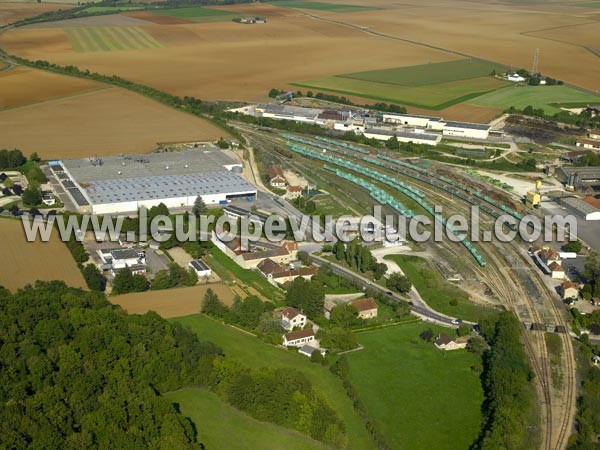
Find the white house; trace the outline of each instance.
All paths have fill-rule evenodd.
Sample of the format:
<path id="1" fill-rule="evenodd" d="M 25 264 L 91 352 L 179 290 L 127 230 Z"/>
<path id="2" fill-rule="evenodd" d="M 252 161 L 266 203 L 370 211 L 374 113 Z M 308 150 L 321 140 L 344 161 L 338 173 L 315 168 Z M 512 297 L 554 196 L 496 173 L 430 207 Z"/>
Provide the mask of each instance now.
<path id="1" fill-rule="evenodd" d="M 281 322 L 281 326 L 285 329 L 290 331 L 296 328 L 304 328 L 307 322 L 307 316 L 301 313 L 293 307 L 287 307 L 282 313 Z"/>
<path id="2" fill-rule="evenodd" d="M 467 336 L 457 338 L 453 338 L 448 335 L 444 333 L 440 333 L 438 337 L 434 343 L 438 349 L 447 350 L 451 350 L 462 349 L 466 348 L 470 338 Z"/>
<path id="3" fill-rule="evenodd" d="M 507 80 L 513 82 L 519 83 L 520 82 L 524 82 L 526 79 L 518 74 L 516 73 L 508 73 L 506 77 Z"/>
<path id="4" fill-rule="evenodd" d="M 565 274 L 564 270 L 559 262 L 556 261 L 552 261 L 548 266 L 551 272 L 551 278 L 556 279 L 563 279 L 565 278 Z"/>
<path id="5" fill-rule="evenodd" d="M 566 281 L 561 284 L 562 299 L 565 300 L 570 298 L 574 298 L 576 299 L 579 295 L 579 285 L 576 283 L 570 281 Z"/>
<path id="6" fill-rule="evenodd" d="M 101 249 L 96 252 L 105 264 L 110 264 L 113 270 L 116 270 L 127 267 L 131 267 L 146 264 L 145 254 L 144 250 L 137 248 L 110 248 L 106 249 Z"/>
<path id="7" fill-rule="evenodd" d="M 283 336 L 283 345 L 286 346 L 301 347 L 305 345 L 313 343 L 315 340 L 315 334 L 313 330 L 309 328 L 310 329 L 299 330 L 288 333 Z"/>
<path id="8" fill-rule="evenodd" d="M 358 317 L 362 319 L 367 319 L 377 317 L 378 313 L 378 306 L 373 298 L 369 297 L 369 298 L 355 300 L 350 303 L 354 306 L 358 312 Z"/>
<path id="9" fill-rule="evenodd" d="M 212 274 L 212 270 L 208 267 L 204 261 L 200 260 L 193 260 L 189 262 L 189 267 L 193 269 L 196 273 L 198 277 L 210 277 Z"/>

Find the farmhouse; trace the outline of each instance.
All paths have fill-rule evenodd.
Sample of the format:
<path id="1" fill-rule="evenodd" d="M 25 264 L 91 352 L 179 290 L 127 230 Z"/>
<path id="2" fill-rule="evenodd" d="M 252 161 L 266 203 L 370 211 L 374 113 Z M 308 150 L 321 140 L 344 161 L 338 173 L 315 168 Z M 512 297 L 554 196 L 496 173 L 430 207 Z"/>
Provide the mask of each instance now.
<path id="1" fill-rule="evenodd" d="M 576 283 L 570 281 L 566 281 L 561 284 L 561 288 L 562 298 L 564 300 L 571 298 L 577 298 L 579 294 L 579 285 Z"/>
<path id="2" fill-rule="evenodd" d="M 443 135 L 448 136 L 481 139 L 487 139 L 489 136 L 490 126 L 486 124 L 482 124 L 462 122 L 446 122 L 442 131 Z"/>
<path id="3" fill-rule="evenodd" d="M 302 195 L 303 188 L 300 186 L 294 186 L 288 185 L 286 189 L 286 192 L 285 197 L 289 199 L 295 199 L 301 197 Z"/>
<path id="4" fill-rule="evenodd" d="M 512 73 L 507 73 L 506 79 L 509 81 L 518 83 L 523 82 L 526 80 L 525 78 L 516 73 L 514 73 L 510 72 Z"/>
<path id="5" fill-rule="evenodd" d="M 267 173 L 272 187 L 283 188 L 286 186 L 287 182 L 284 176 L 282 169 L 278 166 L 272 166 L 268 169 Z"/>
<path id="6" fill-rule="evenodd" d="M 315 341 L 315 334 L 313 330 L 309 328 L 310 329 L 299 330 L 288 333 L 283 335 L 283 345 L 288 346 L 301 347 L 307 344 L 310 344 Z"/>
<path id="7" fill-rule="evenodd" d="M 284 284 L 298 277 L 301 277 L 309 281 L 316 272 L 316 268 L 312 267 L 306 267 L 292 268 L 289 266 L 278 264 L 268 258 L 258 264 L 257 268 L 267 279 L 270 283 L 275 285 L 280 284 Z"/>
<path id="8" fill-rule="evenodd" d="M 201 260 L 193 260 L 189 262 L 189 267 L 193 269 L 196 273 L 198 277 L 209 277 L 212 275 L 212 271 L 209 266 L 207 266 L 205 262 Z"/>
<path id="9" fill-rule="evenodd" d="M 165 152 L 142 155 L 75 159 L 50 162 L 50 167 L 57 180 L 81 213 L 110 214 L 137 212 L 141 207 L 150 208 L 163 202 L 168 208 L 187 208 L 192 206 L 199 195 L 207 205 L 225 204 L 230 200 L 241 197 L 255 197 L 257 190 L 240 176 L 241 166 L 234 158 L 233 153 L 211 146 L 173 152 Z"/>
<path id="10" fill-rule="evenodd" d="M 367 319 L 377 317 L 378 311 L 378 306 L 373 298 L 369 297 L 370 298 L 355 300 L 350 303 L 354 306 L 358 312 L 358 317 L 361 319 Z"/>
<path id="11" fill-rule="evenodd" d="M 286 330 L 290 331 L 296 328 L 304 328 L 307 322 L 307 316 L 303 314 L 293 307 L 290 307 L 285 309 L 282 313 L 281 320 L 281 326 Z"/>
<path id="12" fill-rule="evenodd" d="M 457 338 L 450 337 L 450 336 L 444 333 L 440 333 L 438 337 L 434 342 L 435 346 L 439 349 L 446 350 L 451 350 L 462 349 L 466 348 L 469 341 L 469 337 L 465 336 Z"/>

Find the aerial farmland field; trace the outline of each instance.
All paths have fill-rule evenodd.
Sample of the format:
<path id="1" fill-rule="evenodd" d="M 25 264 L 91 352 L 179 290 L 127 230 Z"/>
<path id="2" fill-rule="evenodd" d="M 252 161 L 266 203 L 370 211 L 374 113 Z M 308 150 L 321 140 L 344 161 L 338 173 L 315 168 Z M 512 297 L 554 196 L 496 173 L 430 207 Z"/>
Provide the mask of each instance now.
<path id="1" fill-rule="evenodd" d="M 44 159 L 148 152 L 154 150 L 158 142 L 182 142 L 214 140 L 227 135 L 224 131 L 207 121 L 175 110 L 139 95 L 119 88 L 110 87 L 101 90 L 82 93 L 33 104 L 33 98 L 29 99 L 31 105 L 0 111 L 0 134 L 3 148 L 20 148 L 25 154 L 36 152 Z"/>
<path id="2" fill-rule="evenodd" d="M 62 280 L 69 285 L 75 287 L 85 288 L 86 284 L 73 258 L 64 243 L 59 240 L 55 232 L 49 242 L 38 241 L 34 242 L 28 242 L 25 236 L 23 226 L 20 220 L 1 218 L 0 223 L 0 236 L 2 237 L 1 246 L 3 257 L 0 261 L 0 284 L 12 291 L 38 280 Z"/>
<path id="3" fill-rule="evenodd" d="M 5 2 L 0 2 L 0 26 L 15 22 L 23 19 L 41 14 L 45 12 L 54 11 L 61 9 L 66 9 L 66 5 L 47 3 Z"/>
<path id="4" fill-rule="evenodd" d="M 377 8 L 367 6 L 332 3 L 305 1 L 283 0 L 276 0 L 272 2 L 273 5 L 287 8 L 291 8 L 311 10 L 327 12 L 336 12 L 340 13 L 364 11 L 376 10 Z"/>
<path id="5" fill-rule="evenodd" d="M 476 105 L 493 107 L 506 109 L 512 106 L 521 109 L 531 105 L 535 108 L 542 108 L 548 114 L 553 114 L 559 112 L 561 104 L 573 107 L 577 105 L 582 106 L 600 103 L 600 96 L 581 91 L 567 86 L 538 86 L 534 87 L 526 86 L 511 86 L 474 99 L 468 102 Z"/>
<path id="6" fill-rule="evenodd" d="M 138 27 L 69 27 L 64 30 L 74 50 L 78 52 L 122 51 L 131 50 L 139 50 L 151 48 L 159 48 L 163 46 L 150 34 Z"/>
<path id="7" fill-rule="evenodd" d="M 211 22 L 228 21 L 241 16 L 238 14 L 222 10 L 211 9 L 202 7 L 189 7 L 187 8 L 163 9 L 154 11 L 155 14 L 190 20 L 194 22 Z"/>

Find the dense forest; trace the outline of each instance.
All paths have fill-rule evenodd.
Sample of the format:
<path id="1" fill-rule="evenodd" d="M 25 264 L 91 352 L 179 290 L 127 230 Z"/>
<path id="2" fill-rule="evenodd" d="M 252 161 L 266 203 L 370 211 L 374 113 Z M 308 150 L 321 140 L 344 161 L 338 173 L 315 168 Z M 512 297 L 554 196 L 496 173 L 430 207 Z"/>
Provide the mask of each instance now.
<path id="1" fill-rule="evenodd" d="M 194 425 L 179 413 L 178 409 L 160 394 L 187 386 L 198 386 L 213 390 L 225 401 L 257 418 L 301 431 L 314 438 L 336 446 L 345 446 L 345 426 L 303 375 L 295 370 L 249 369 L 223 355 L 222 351 L 212 343 L 200 341 L 196 335 L 176 324 L 171 324 L 152 312 L 144 315 L 128 315 L 121 309 L 109 303 L 101 293 L 68 288 L 63 282 L 37 282 L 13 294 L 0 287 L 0 448 L 80 449 L 85 448 L 141 448 L 190 449 L 201 448 Z"/>

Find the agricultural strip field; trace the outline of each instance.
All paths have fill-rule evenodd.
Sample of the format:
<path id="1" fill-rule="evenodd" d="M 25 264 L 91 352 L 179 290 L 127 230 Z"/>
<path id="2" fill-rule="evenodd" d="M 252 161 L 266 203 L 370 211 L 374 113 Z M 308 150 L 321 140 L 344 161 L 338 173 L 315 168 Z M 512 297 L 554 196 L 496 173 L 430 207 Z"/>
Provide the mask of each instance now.
<path id="1" fill-rule="evenodd" d="M 326 449 L 330 448 L 319 442 L 314 440 L 299 432 L 265 422 L 261 422 L 238 410 L 223 401 L 215 394 L 204 389 L 188 388 L 162 395 L 173 402 L 178 404 L 183 415 L 190 418 L 195 424 L 198 431 L 198 441 L 205 445 L 208 449 L 224 448 L 230 450 L 244 450 L 248 449 L 277 450 L 284 448 L 288 450 L 301 450 Z"/>
<path id="2" fill-rule="evenodd" d="M 0 111 L 0 132 L 2 147 L 21 149 L 26 155 L 36 151 L 42 159 L 85 157 L 95 155 L 114 155 L 126 153 L 144 153 L 154 150 L 158 142 L 190 142 L 214 140 L 227 135 L 224 131 L 207 121 L 173 109 L 129 91 L 112 87 L 107 89 L 66 97 L 32 105 Z"/>
<path id="3" fill-rule="evenodd" d="M 423 259 L 415 256 L 399 255 L 389 255 L 384 258 L 396 262 L 413 284 L 428 305 L 433 309 L 449 316 L 471 321 L 478 322 L 482 319 L 496 313 L 495 309 L 482 306 L 470 301 L 467 293 L 446 280 Z"/>
<path id="4" fill-rule="evenodd" d="M 143 6 L 92 6 L 82 11 L 82 13 L 94 14 L 95 13 L 107 12 L 114 13 L 112 12 L 129 11 L 143 9 Z"/>
<path id="5" fill-rule="evenodd" d="M 286 8 L 302 9 L 326 12 L 333 12 L 340 13 L 355 12 L 377 10 L 378 8 L 368 6 L 352 5 L 320 2 L 283 0 L 272 1 L 273 5 Z"/>
<path id="6" fill-rule="evenodd" d="M 83 93 L 106 88 L 106 85 L 79 78 L 69 77 L 21 66 L 8 71 L 0 72 L 0 109 L 12 108 L 54 99 Z"/>
<path id="7" fill-rule="evenodd" d="M 0 218 L 0 249 L 3 256 L 0 261 L 0 285 L 13 291 L 37 280 L 61 280 L 73 287 L 86 288 L 85 282 L 74 260 L 66 246 L 58 237 L 57 233 L 52 233 L 52 237 L 48 243 L 40 240 L 33 242 L 27 242 L 21 220 Z"/>
<path id="8" fill-rule="evenodd" d="M 505 86 L 507 82 L 491 77 L 481 77 L 468 80 L 463 80 L 417 87 L 381 83 L 334 76 L 294 83 L 292 85 L 312 89 L 317 89 L 381 101 L 398 103 L 427 109 L 440 110 L 471 99 L 498 89 Z"/>
<path id="9" fill-rule="evenodd" d="M 406 449 L 467 450 L 477 437 L 481 426 L 481 406 L 484 398 L 480 379 L 470 368 L 477 363 L 478 357 L 464 350 L 445 351 L 437 349 L 434 344 L 423 341 L 418 334 L 430 327 L 436 335 L 441 331 L 451 335 L 454 331 L 419 322 L 356 335 L 364 350 L 347 354 L 350 370 L 350 381 L 367 410 L 370 418 L 377 423 L 389 447 L 398 450 Z"/>
<path id="10" fill-rule="evenodd" d="M 140 50 L 150 48 L 160 48 L 162 46 L 152 35 L 138 27 L 69 27 L 64 30 L 73 48 L 77 52 L 92 52 L 115 51 Z"/>
<path id="11" fill-rule="evenodd" d="M 200 312 L 202 306 L 204 295 L 209 288 L 213 290 L 226 305 L 232 305 L 234 294 L 225 284 L 209 284 L 207 285 L 199 285 L 166 290 L 160 290 L 114 296 L 108 296 L 109 301 L 120 306 L 131 314 L 143 314 L 149 311 L 154 311 L 164 318 L 169 318 L 186 316 Z"/>
<path id="12" fill-rule="evenodd" d="M 600 104 L 600 96 L 591 94 L 566 86 L 538 86 L 534 87 L 526 86 L 513 86 L 495 91 L 469 101 L 468 103 L 476 105 L 507 109 L 512 106 L 522 109 L 530 105 L 536 108 L 542 108 L 548 114 L 552 114 L 560 112 L 560 105 L 571 106 L 577 105 L 584 106 L 588 104 Z"/>
<path id="13" fill-rule="evenodd" d="M 477 59 L 460 59 L 445 62 L 395 68 L 337 75 L 337 77 L 386 84 L 405 86 L 424 86 L 489 76 L 494 71 L 498 73 L 505 71 L 507 69 L 501 65 Z"/>
<path id="14" fill-rule="evenodd" d="M 593 2 L 588 2 L 578 3 L 574 3 L 574 6 L 592 8 L 600 8 L 600 1 L 597 1 Z"/>
<path id="15" fill-rule="evenodd" d="M 228 21 L 241 16 L 239 15 L 228 11 L 212 9 L 200 7 L 191 7 L 187 8 L 181 8 L 158 10 L 154 11 L 155 14 L 173 17 L 181 19 L 186 19 L 195 22 L 213 22 Z"/>
<path id="16" fill-rule="evenodd" d="M 190 327 L 202 340 L 212 341 L 223 349 L 225 354 L 247 366 L 254 368 L 268 367 L 275 368 L 292 368 L 303 372 L 311 382 L 316 390 L 322 394 L 341 419 L 346 424 L 349 450 L 374 450 L 375 446 L 367 432 L 365 426 L 353 407 L 352 402 L 345 392 L 341 381 L 325 367 L 312 363 L 305 357 L 295 352 L 269 345 L 252 336 L 228 326 L 222 324 L 202 315 L 197 314 L 171 320 Z"/>

